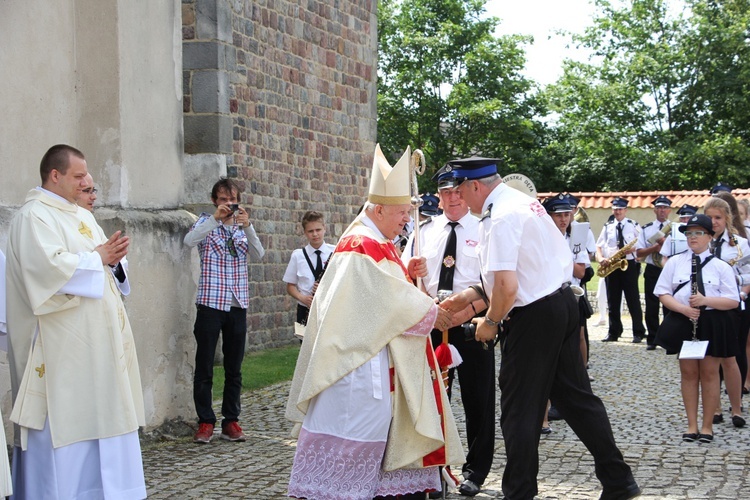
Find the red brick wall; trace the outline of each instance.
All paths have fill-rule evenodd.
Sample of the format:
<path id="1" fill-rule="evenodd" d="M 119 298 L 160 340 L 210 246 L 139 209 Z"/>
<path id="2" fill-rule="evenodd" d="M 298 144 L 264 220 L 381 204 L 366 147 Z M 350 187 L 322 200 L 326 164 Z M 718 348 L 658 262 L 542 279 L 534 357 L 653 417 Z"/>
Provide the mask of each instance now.
<path id="1" fill-rule="evenodd" d="M 243 202 L 251 206 L 250 215 L 267 251 L 263 263 L 251 266 L 250 342 L 261 346 L 277 344 L 291 338 L 294 302 L 286 293 L 281 279 L 292 250 L 303 244 L 299 220 L 306 210 L 319 210 L 327 216 L 328 241 L 333 243 L 350 222 L 365 199 L 376 135 L 376 0 L 353 0 L 332 2 L 328 0 L 269 0 L 263 1 L 231 0 L 183 0 L 183 45 L 211 41 L 209 59 L 218 50 L 218 70 L 228 75 L 227 106 L 220 101 L 215 115 L 231 118 L 231 153 L 226 155 L 228 176 L 237 178 L 243 188 Z M 195 108 L 197 72 L 206 70 L 196 63 L 185 74 L 185 116 L 201 115 Z M 212 32 L 201 27 L 202 16 L 228 20 L 232 27 L 220 26 Z"/>

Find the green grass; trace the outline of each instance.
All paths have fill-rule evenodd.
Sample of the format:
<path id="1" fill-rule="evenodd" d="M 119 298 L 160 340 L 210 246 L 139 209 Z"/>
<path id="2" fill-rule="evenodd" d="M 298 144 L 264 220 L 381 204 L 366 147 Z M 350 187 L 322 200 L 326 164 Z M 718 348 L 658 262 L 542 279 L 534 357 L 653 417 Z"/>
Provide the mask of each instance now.
<path id="1" fill-rule="evenodd" d="M 269 386 L 279 382 L 291 380 L 294 370 L 300 347 L 298 344 L 295 345 L 271 349 L 245 354 L 242 366 L 242 372 L 243 392 L 249 391 Z M 213 399 L 222 399 L 224 380 L 224 371 L 223 366 L 218 365 L 214 367 L 213 390 Z"/>

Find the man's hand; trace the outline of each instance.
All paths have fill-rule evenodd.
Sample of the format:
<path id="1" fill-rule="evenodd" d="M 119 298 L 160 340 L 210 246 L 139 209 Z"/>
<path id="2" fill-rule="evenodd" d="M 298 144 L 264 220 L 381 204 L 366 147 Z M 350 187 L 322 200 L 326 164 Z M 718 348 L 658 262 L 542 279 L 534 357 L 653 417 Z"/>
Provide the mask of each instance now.
<path id="1" fill-rule="evenodd" d="M 472 300 L 476 300 L 478 298 L 476 292 L 470 288 L 459 293 L 452 295 L 440 303 L 442 307 L 449 310 L 454 314 L 458 313 L 467 308 Z"/>
<path id="2" fill-rule="evenodd" d="M 499 326 L 494 327 L 487 324 L 484 318 L 480 317 L 472 320 L 477 326 L 475 335 L 475 339 L 480 342 L 484 342 L 493 341 L 498 333 Z"/>
<path id="3" fill-rule="evenodd" d="M 242 206 L 238 206 L 238 210 L 235 214 L 235 221 L 241 228 L 245 228 L 250 225 L 249 220 L 249 216 L 246 210 Z"/>
<path id="4" fill-rule="evenodd" d="M 234 214 L 231 208 L 228 204 L 223 204 L 221 205 L 217 205 L 216 210 L 213 216 L 216 221 L 220 221 L 224 222 Z"/>
<path id="5" fill-rule="evenodd" d="M 434 328 L 443 331 L 448 329 L 452 323 L 451 312 L 438 306 L 438 313 L 437 317 L 435 321 Z"/>
<path id="6" fill-rule="evenodd" d="M 103 264 L 114 266 L 118 264 L 122 258 L 126 256 L 128 252 L 129 242 L 129 237 L 125 236 L 121 237 L 121 231 L 117 231 L 103 244 L 96 247 L 95 251 L 99 253 Z"/>
<path id="7" fill-rule="evenodd" d="M 418 257 L 412 257 L 408 263 L 407 270 L 411 279 L 416 280 L 417 277 L 425 277 L 427 274 L 427 269 L 426 258 L 422 256 Z"/>

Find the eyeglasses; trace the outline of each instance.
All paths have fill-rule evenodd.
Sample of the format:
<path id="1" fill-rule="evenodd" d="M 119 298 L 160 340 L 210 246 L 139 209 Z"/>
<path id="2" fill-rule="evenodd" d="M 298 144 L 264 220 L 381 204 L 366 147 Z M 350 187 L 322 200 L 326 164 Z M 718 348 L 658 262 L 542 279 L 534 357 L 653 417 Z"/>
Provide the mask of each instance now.
<path id="1" fill-rule="evenodd" d="M 685 231 L 685 233 L 686 237 L 690 238 L 691 237 L 699 237 L 708 234 L 706 231 L 696 230 L 692 231 Z"/>
<path id="2" fill-rule="evenodd" d="M 82 190 L 83 193 L 88 194 L 95 194 L 99 191 L 95 188 L 86 188 Z"/>

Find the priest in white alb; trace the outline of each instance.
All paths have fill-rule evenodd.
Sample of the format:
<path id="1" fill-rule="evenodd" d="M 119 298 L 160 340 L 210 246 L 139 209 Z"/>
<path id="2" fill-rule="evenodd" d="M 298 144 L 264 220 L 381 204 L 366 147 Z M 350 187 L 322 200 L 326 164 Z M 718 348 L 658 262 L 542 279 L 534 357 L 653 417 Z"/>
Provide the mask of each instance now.
<path id="1" fill-rule="evenodd" d="M 132 331 L 112 271 L 127 253 L 129 239 L 118 231 L 107 239 L 90 212 L 75 203 L 86 183 L 87 166 L 83 154 L 72 146 L 56 145 L 46 152 L 40 165 L 42 184 L 28 193 L 24 204 L 12 219 L 7 246 L 7 299 L 8 347 L 14 403 L 10 419 L 17 424 L 12 468 L 14 499 L 57 499 L 78 498 L 136 499 L 147 497 L 137 430 L 145 421 L 139 371 Z"/>
<path id="2" fill-rule="evenodd" d="M 426 274 L 425 258 L 413 258 L 405 268 L 392 242 L 410 218 L 409 149 L 393 169 L 377 146 L 367 202 L 364 209 L 342 236 L 331 258 L 313 300 L 287 406 L 287 418 L 301 424 L 288 492 L 289 496 L 311 500 L 345 500 L 381 498 L 423 499 L 426 492 L 441 489 L 439 465 L 464 463 L 464 455 L 429 337 L 432 328 L 448 328 L 451 317 L 413 284 L 415 278 Z"/>
<path id="3" fill-rule="evenodd" d="M 0 497 L 8 496 L 12 494 L 12 486 L 8 459 L 5 435 L 5 430 L 2 424 L 2 414 L 0 414 Z M 7 351 L 7 338 L 5 281 L 5 254 L 0 250 L 0 350 Z"/>

